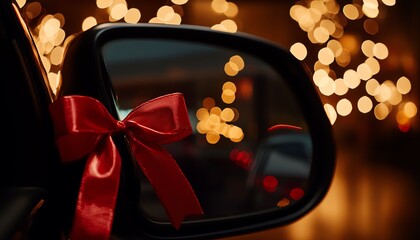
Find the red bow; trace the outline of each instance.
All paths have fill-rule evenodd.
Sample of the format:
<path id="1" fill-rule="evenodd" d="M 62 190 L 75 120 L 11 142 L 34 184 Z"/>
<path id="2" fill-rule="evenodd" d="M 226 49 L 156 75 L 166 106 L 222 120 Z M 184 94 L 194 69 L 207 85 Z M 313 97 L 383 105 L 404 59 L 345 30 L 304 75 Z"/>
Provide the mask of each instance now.
<path id="1" fill-rule="evenodd" d="M 188 215 L 204 214 L 190 184 L 173 158 L 160 145 L 181 140 L 192 132 L 184 100 L 181 93 L 175 93 L 155 98 L 133 109 L 124 120 L 120 121 L 115 120 L 101 103 L 95 99 L 84 96 L 66 96 L 59 99 L 50 105 L 50 111 L 54 125 L 57 145 L 63 161 L 69 161 L 78 160 L 89 154 L 81 182 L 71 236 L 70 239 L 108 239 L 110 235 L 119 184 L 121 165 L 121 158 L 112 139 L 112 134 L 122 132 L 126 135 L 136 160 L 153 187 L 157 195 L 164 207 L 173 226 L 178 229 L 183 219 Z"/>

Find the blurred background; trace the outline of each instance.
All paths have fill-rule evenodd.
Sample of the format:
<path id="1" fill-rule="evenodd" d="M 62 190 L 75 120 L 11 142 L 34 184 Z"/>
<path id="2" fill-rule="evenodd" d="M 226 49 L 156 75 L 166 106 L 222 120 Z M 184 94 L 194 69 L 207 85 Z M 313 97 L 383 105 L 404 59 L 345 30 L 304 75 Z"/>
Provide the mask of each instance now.
<path id="1" fill-rule="evenodd" d="M 419 239 L 420 233 L 420 126 L 418 110 L 420 86 L 419 72 L 420 44 L 420 2 L 396 0 L 356 0 L 350 1 L 328 0 L 284 1 L 274 0 L 179 0 L 154 1 L 136 0 L 46 0 L 32 1 L 18 0 L 21 11 L 33 34 L 52 87 L 56 89 L 60 82 L 59 74 L 65 48 L 74 35 L 100 23 L 107 22 L 186 24 L 207 26 L 220 31 L 234 32 L 239 31 L 253 34 L 270 40 L 288 50 L 311 69 L 314 83 L 322 99 L 333 128 L 337 145 L 337 168 L 331 188 L 323 202 L 306 216 L 289 225 L 266 231 L 229 238 L 224 240 L 268 239 Z"/>

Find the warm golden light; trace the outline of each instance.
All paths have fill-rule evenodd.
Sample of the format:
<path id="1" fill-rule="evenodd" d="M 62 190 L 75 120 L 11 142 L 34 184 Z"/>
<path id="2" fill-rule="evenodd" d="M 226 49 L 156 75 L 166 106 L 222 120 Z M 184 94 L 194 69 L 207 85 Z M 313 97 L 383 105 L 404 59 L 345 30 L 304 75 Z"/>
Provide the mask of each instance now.
<path id="1" fill-rule="evenodd" d="M 384 120 L 389 114 L 389 110 L 387 106 L 383 103 L 379 103 L 374 109 L 374 113 L 375 117 L 379 120 Z"/>
<path id="2" fill-rule="evenodd" d="M 173 3 L 178 5 L 182 5 L 188 2 L 188 0 L 171 0 L 172 2 Z"/>
<path id="3" fill-rule="evenodd" d="M 412 118 L 416 116 L 417 114 L 417 106 L 412 102 L 407 102 L 404 106 L 403 111 L 404 109 L 404 113 L 408 118 Z"/>
<path id="4" fill-rule="evenodd" d="M 371 72 L 371 75 L 375 75 L 379 73 L 380 71 L 380 66 L 379 61 L 372 57 L 370 57 L 365 60 L 365 64 L 367 64 Z"/>
<path id="5" fill-rule="evenodd" d="M 238 55 L 235 55 L 231 57 L 229 61 L 233 63 L 237 66 L 238 71 L 240 71 L 244 69 L 245 65 L 245 63 L 242 57 Z"/>
<path id="6" fill-rule="evenodd" d="M 327 42 L 330 36 L 328 29 L 327 29 L 323 27 L 318 27 L 313 31 L 313 35 L 315 39 L 318 43 L 323 43 Z"/>
<path id="7" fill-rule="evenodd" d="M 197 110 L 196 115 L 197 119 L 200 121 L 204 121 L 209 117 L 209 113 L 208 109 L 204 108 L 201 108 Z"/>
<path id="8" fill-rule="evenodd" d="M 230 108 L 225 108 L 221 113 L 221 119 L 226 122 L 230 122 L 234 119 L 235 115 L 233 110 Z"/>
<path id="9" fill-rule="evenodd" d="M 305 59 L 307 55 L 307 50 L 304 44 L 298 42 L 294 44 L 290 47 L 290 51 L 298 60 L 302 60 L 301 61 Z"/>
<path id="10" fill-rule="evenodd" d="M 215 100 L 213 98 L 209 97 L 208 97 L 204 99 L 202 104 L 204 108 L 208 109 L 208 110 L 212 109 L 215 105 Z"/>
<path id="11" fill-rule="evenodd" d="M 211 4 L 213 10 L 218 13 L 222 13 L 226 12 L 229 8 L 229 5 L 226 0 L 213 0 Z"/>
<path id="12" fill-rule="evenodd" d="M 389 53 L 388 50 L 388 49 L 385 44 L 381 43 L 376 43 L 373 48 L 373 52 L 375 57 L 381 60 L 382 60 L 387 58 Z"/>
<path id="13" fill-rule="evenodd" d="M 326 47 L 324 48 L 322 48 L 318 53 L 318 58 L 321 63 L 325 65 L 329 65 L 334 62 L 335 57 L 333 51 L 330 49 Z"/>
<path id="14" fill-rule="evenodd" d="M 110 19 L 114 20 L 118 20 L 122 19 L 126 15 L 128 10 L 127 7 L 126 3 L 125 2 L 123 3 L 118 3 L 112 6 L 110 12 Z"/>
<path id="15" fill-rule="evenodd" d="M 332 125 L 336 122 L 337 118 L 337 114 L 333 106 L 329 104 L 325 104 L 324 107 L 324 109 L 330 121 L 331 125 Z"/>
<path id="16" fill-rule="evenodd" d="M 346 17 L 351 20 L 355 20 L 359 18 L 359 12 L 357 8 L 354 4 L 348 4 L 343 7 L 343 12 Z"/>
<path id="17" fill-rule="evenodd" d="M 366 19 L 363 25 L 364 29 L 368 34 L 373 35 L 377 34 L 379 31 L 379 27 L 377 22 L 373 19 Z"/>
<path id="18" fill-rule="evenodd" d="M 339 96 L 343 96 L 344 95 L 348 92 L 349 88 L 346 85 L 343 79 L 341 78 L 339 78 L 335 80 L 335 94 Z"/>
<path id="19" fill-rule="evenodd" d="M 350 114 L 352 111 L 352 107 L 353 109 L 351 102 L 347 99 L 341 99 L 337 104 L 337 113 L 342 116 L 346 116 Z"/>
<path id="20" fill-rule="evenodd" d="M 383 3 L 388 6 L 394 6 L 396 4 L 396 0 L 382 0 Z"/>
<path id="21" fill-rule="evenodd" d="M 28 18 L 32 19 L 37 17 L 41 13 L 42 7 L 40 3 L 38 2 L 32 2 L 27 5 L 25 9 L 26 10 L 25 13 Z"/>
<path id="22" fill-rule="evenodd" d="M 372 73 L 371 69 L 368 64 L 365 63 L 361 63 L 357 68 L 357 74 L 360 79 L 365 81 L 371 78 L 373 74 Z"/>
<path id="23" fill-rule="evenodd" d="M 215 144 L 220 140 L 220 136 L 217 132 L 211 131 L 212 132 L 207 132 L 206 135 L 206 140 L 211 144 Z"/>
<path id="24" fill-rule="evenodd" d="M 135 8 L 130 8 L 127 12 L 127 13 L 124 17 L 125 22 L 134 24 L 139 22 L 141 17 L 141 11 Z"/>
<path id="25" fill-rule="evenodd" d="M 237 89 L 235 84 L 233 82 L 227 81 L 229 82 L 225 82 L 222 87 L 223 92 L 224 91 L 228 89 L 233 90 L 231 91 L 235 93 Z"/>
<path id="26" fill-rule="evenodd" d="M 50 58 L 51 64 L 56 65 L 60 65 L 62 63 L 64 56 L 64 48 L 59 46 L 57 46 L 52 50 L 50 54 Z"/>
<path id="27" fill-rule="evenodd" d="M 404 94 L 408 94 L 411 90 L 411 83 L 409 79 L 407 77 L 403 76 L 404 77 L 399 78 L 397 82 L 397 88 L 399 92 L 399 93 Z"/>
<path id="28" fill-rule="evenodd" d="M 16 0 L 17 3 L 20 8 L 21 8 L 26 4 L 26 0 Z"/>
<path id="29" fill-rule="evenodd" d="M 239 67 L 234 63 L 229 61 L 229 62 L 226 63 L 224 69 L 225 73 L 229 76 L 235 76 L 237 75 L 239 71 Z"/>
<path id="30" fill-rule="evenodd" d="M 368 94 L 372 96 L 375 96 L 379 94 L 380 92 L 380 86 L 379 82 L 375 79 L 371 79 L 369 80 L 368 80 L 365 87 Z"/>
<path id="31" fill-rule="evenodd" d="M 369 40 L 365 40 L 362 44 L 361 46 L 362 50 L 362 51 L 366 57 L 370 58 L 375 56 L 373 50 L 373 49 L 375 45 L 375 43 L 373 41 Z"/>
<path id="32" fill-rule="evenodd" d="M 365 96 L 362 96 L 358 101 L 358 107 L 359 111 L 363 113 L 367 113 L 371 111 L 373 107 L 373 105 L 372 101 L 369 97 Z"/>
<path id="33" fill-rule="evenodd" d="M 230 104 L 234 102 L 236 97 L 235 96 L 235 92 L 231 91 L 233 90 L 228 89 L 226 90 L 224 90 L 221 97 L 222 101 L 227 104 Z"/>
<path id="34" fill-rule="evenodd" d="M 339 56 L 340 51 L 342 51 L 342 46 L 340 42 L 334 39 L 330 40 L 327 44 L 327 47 L 333 52 L 335 57 Z"/>
<path id="35" fill-rule="evenodd" d="M 96 25 L 97 25 L 97 19 L 92 16 L 90 16 L 86 18 L 85 19 L 82 24 L 82 30 L 85 31 Z"/>
<path id="36" fill-rule="evenodd" d="M 228 8 L 224 13 L 225 16 L 232 18 L 234 17 L 238 14 L 239 10 L 237 5 L 236 4 L 232 2 L 228 2 Z"/>
<path id="37" fill-rule="evenodd" d="M 350 69 L 345 72 L 343 77 L 344 81 L 344 82 L 348 88 L 353 89 L 357 88 L 360 85 L 361 81 L 361 80 L 358 75 L 356 71 L 351 69 Z"/>
<path id="38" fill-rule="evenodd" d="M 105 9 L 111 6 L 113 2 L 113 0 L 96 0 L 96 4 L 99 9 Z"/>

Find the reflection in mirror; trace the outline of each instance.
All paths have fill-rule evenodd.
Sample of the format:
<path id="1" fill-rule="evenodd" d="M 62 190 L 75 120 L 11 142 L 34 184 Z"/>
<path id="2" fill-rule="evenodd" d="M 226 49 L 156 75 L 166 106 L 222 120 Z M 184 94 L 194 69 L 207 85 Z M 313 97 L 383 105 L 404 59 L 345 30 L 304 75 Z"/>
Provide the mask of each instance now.
<path id="1" fill-rule="evenodd" d="M 312 157 L 312 143 L 305 121 L 294 96 L 288 87 L 283 76 L 268 64 L 249 54 L 216 46 L 184 41 L 153 39 L 125 39 L 108 42 L 103 48 L 102 52 L 107 70 L 116 96 L 117 109 L 121 120 L 136 106 L 158 96 L 180 91 L 185 98 L 193 131 L 191 136 L 179 142 L 164 146 L 173 156 L 190 182 L 204 210 L 204 215 L 199 218 L 207 219 L 234 216 L 290 206 L 304 195 L 310 173 Z M 166 215 L 147 180 L 143 180 L 141 188 L 140 207 L 152 218 L 158 221 L 167 221 Z"/>

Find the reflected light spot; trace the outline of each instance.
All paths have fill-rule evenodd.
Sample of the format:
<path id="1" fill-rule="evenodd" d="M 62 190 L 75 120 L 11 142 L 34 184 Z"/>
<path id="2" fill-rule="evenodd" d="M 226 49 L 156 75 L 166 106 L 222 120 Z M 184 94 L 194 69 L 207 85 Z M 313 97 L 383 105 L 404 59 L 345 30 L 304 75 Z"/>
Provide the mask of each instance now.
<path id="1" fill-rule="evenodd" d="M 379 104 L 375 106 L 374 111 L 374 113 L 375 117 L 379 120 L 384 120 L 389 114 L 389 110 L 387 106 L 383 103 L 379 103 Z"/>
<path id="2" fill-rule="evenodd" d="M 373 52 L 375 57 L 382 60 L 387 58 L 389 53 L 388 50 L 388 49 L 385 44 L 381 43 L 376 43 L 373 48 Z"/>
<path id="3" fill-rule="evenodd" d="M 218 116 L 220 115 L 222 111 L 221 108 L 217 107 L 213 107 L 212 109 L 211 107 L 210 114 L 213 115 L 217 116 L 217 118 L 219 118 Z M 218 121 L 220 121 L 220 119 L 215 120 Z"/>
<path id="4" fill-rule="evenodd" d="M 220 136 L 217 132 L 211 131 L 206 133 L 206 138 L 207 142 L 211 144 L 215 144 L 220 140 Z"/>
<path id="5" fill-rule="evenodd" d="M 273 176 L 265 176 L 263 180 L 263 188 L 268 192 L 275 192 L 278 185 L 278 179 Z"/>
<path id="6" fill-rule="evenodd" d="M 400 94 L 406 94 L 410 92 L 411 90 L 411 84 L 410 80 L 406 77 L 402 76 L 404 77 L 399 78 L 397 82 L 397 88 Z"/>
<path id="7" fill-rule="evenodd" d="M 227 104 L 230 104 L 234 102 L 236 97 L 235 98 L 235 94 L 232 90 L 228 89 L 224 91 L 223 92 L 221 97 L 223 102 Z"/>
<path id="8" fill-rule="evenodd" d="M 239 71 L 239 67 L 233 62 L 230 61 L 226 63 L 224 69 L 225 73 L 229 76 L 235 76 L 237 75 Z"/>
<path id="9" fill-rule="evenodd" d="M 304 44 L 298 42 L 294 44 L 290 47 L 290 51 L 298 60 L 302 60 L 301 61 L 305 59 L 307 55 L 307 50 Z"/>
<path id="10" fill-rule="evenodd" d="M 221 116 L 220 114 L 222 120 L 226 122 L 229 122 L 233 120 L 235 115 L 233 110 L 230 108 L 226 108 L 221 112 Z"/>
<path id="11" fill-rule="evenodd" d="M 235 55 L 230 58 L 230 62 L 233 62 L 237 67 L 238 71 L 244 70 L 242 69 L 245 67 L 245 63 L 242 57 L 238 55 Z"/>
<path id="12" fill-rule="evenodd" d="M 301 199 L 304 195 L 304 191 L 300 188 L 295 188 L 290 191 L 290 196 L 293 200 L 297 200 Z"/>
<path id="13" fill-rule="evenodd" d="M 352 105 L 350 101 L 347 99 L 341 99 L 337 104 L 337 113 L 342 116 L 347 116 L 351 113 L 352 109 Z"/>
<path id="14" fill-rule="evenodd" d="M 243 137 L 243 133 L 242 129 L 236 126 L 233 126 L 229 129 L 228 134 L 229 138 L 234 139 L 238 139 L 242 137 Z"/>
<path id="15" fill-rule="evenodd" d="M 225 82 L 222 87 L 222 89 L 223 91 L 229 89 L 231 90 L 235 93 L 237 89 L 235 84 L 233 82 L 227 81 L 229 82 Z"/>
<path id="16" fill-rule="evenodd" d="M 363 113 L 367 113 L 371 111 L 373 107 L 373 105 L 372 101 L 369 97 L 365 96 L 362 96 L 358 101 L 358 107 L 359 111 Z"/>
<path id="17" fill-rule="evenodd" d="M 279 207 L 285 207 L 289 205 L 290 204 L 290 200 L 288 198 L 284 198 L 278 202 L 277 205 Z"/>
<path id="18" fill-rule="evenodd" d="M 327 71 L 323 69 L 322 69 L 315 71 L 313 75 L 313 80 L 315 84 L 315 85 L 320 86 L 323 81 L 323 79 L 328 78 L 329 78 L 329 76 Z"/>
<path id="19" fill-rule="evenodd" d="M 202 121 L 206 120 L 209 116 L 209 114 L 208 109 L 204 108 L 201 108 L 197 110 L 196 115 L 196 116 L 198 120 Z"/>
<path id="20" fill-rule="evenodd" d="M 324 107 L 324 109 L 330 121 L 331 125 L 333 125 L 337 119 L 337 114 L 333 106 L 329 104 L 325 104 Z"/>
<path id="21" fill-rule="evenodd" d="M 127 12 L 127 13 L 124 18 L 125 22 L 134 24 L 139 22 L 141 17 L 141 13 L 139 9 L 135 8 L 130 8 Z"/>
<path id="22" fill-rule="evenodd" d="M 412 118 L 417 115 L 417 109 L 416 105 L 412 102 L 407 102 L 404 106 L 404 113 L 407 117 Z"/>
<path id="23" fill-rule="evenodd" d="M 89 16 L 91 17 L 88 17 L 83 21 L 82 26 L 82 30 L 85 31 L 96 25 L 97 25 L 97 20 L 93 16 Z"/>
<path id="24" fill-rule="evenodd" d="M 202 106 L 203 104 L 203 107 L 209 110 L 213 108 L 215 105 L 215 101 L 214 99 L 210 97 L 206 97 L 203 101 Z"/>

